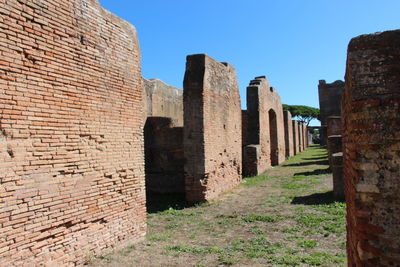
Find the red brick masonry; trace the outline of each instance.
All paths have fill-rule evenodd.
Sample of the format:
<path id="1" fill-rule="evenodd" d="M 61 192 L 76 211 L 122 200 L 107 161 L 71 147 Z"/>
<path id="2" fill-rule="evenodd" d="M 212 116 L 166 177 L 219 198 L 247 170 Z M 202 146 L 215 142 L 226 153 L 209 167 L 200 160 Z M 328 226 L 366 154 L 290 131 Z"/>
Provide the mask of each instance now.
<path id="1" fill-rule="evenodd" d="M 184 84 L 184 144 L 186 197 L 188 201 L 193 202 L 208 200 L 214 198 L 219 194 L 228 190 L 239 184 L 242 178 L 242 131 L 241 127 L 242 121 L 240 98 L 236 71 L 230 64 L 217 62 L 205 54 L 187 56 L 186 70 Z"/>
<path id="2" fill-rule="evenodd" d="M 346 80 L 342 111 L 343 125 L 344 170 L 345 190 L 347 205 L 347 214 L 348 260 L 349 266 L 398 266 L 400 259 L 400 163 L 400 47 L 400 30 L 360 36 L 351 40 L 348 49 Z"/>
<path id="3" fill-rule="evenodd" d="M 87 256 L 140 239 L 145 235 L 145 211 L 142 89 L 139 48 L 135 30 L 131 25 L 102 9 L 96 0 L 54 0 L 50 1 L 32 0 L 0 0 L 0 225 L 0 266 L 48 264 L 55 266 L 66 264 L 82 263 Z"/>

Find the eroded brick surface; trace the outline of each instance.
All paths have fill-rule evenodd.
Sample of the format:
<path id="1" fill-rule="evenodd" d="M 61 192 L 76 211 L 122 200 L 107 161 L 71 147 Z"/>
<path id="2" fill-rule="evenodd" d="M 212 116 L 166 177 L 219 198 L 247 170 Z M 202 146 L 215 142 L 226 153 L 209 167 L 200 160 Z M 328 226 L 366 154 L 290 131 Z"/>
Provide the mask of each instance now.
<path id="1" fill-rule="evenodd" d="M 188 201 L 194 202 L 212 199 L 222 192 L 229 190 L 241 182 L 242 174 L 242 136 L 241 131 L 242 118 L 238 83 L 235 69 L 228 64 L 218 62 L 206 55 L 201 54 L 187 56 L 186 70 L 184 82 L 184 143 L 186 196 Z"/>
<path id="2" fill-rule="evenodd" d="M 293 130 L 292 119 L 291 113 L 288 111 L 284 111 L 284 119 L 285 139 L 285 155 L 287 158 L 293 156 L 294 154 L 293 134 Z"/>
<path id="3" fill-rule="evenodd" d="M 347 206 L 348 246 L 348 258 L 349 266 L 396 266 L 400 261 L 400 184 L 399 180 L 400 174 L 400 117 L 399 113 L 400 101 L 400 30 L 360 36 L 351 40 L 348 49 L 345 92 L 342 112 L 343 124 L 344 162 L 344 175 Z"/>
<path id="4" fill-rule="evenodd" d="M 179 127 L 183 127 L 183 91 L 179 89 L 169 85 L 158 79 L 143 79 L 146 96 L 146 102 L 145 100 L 146 110 L 146 117 L 162 117 L 171 118 L 174 126 Z"/>
<path id="5" fill-rule="evenodd" d="M 294 153 L 295 155 L 299 153 L 299 140 L 298 121 L 294 120 L 292 120 L 293 136 L 293 141 Z"/>
<path id="6" fill-rule="evenodd" d="M 328 137 L 334 135 L 341 135 L 342 133 L 342 126 L 341 117 L 339 116 L 329 116 L 327 119 L 327 135 Z"/>
<path id="7" fill-rule="evenodd" d="M 332 83 L 328 83 L 324 80 L 320 80 L 318 87 L 319 98 L 320 114 L 321 128 L 320 133 L 321 145 L 327 145 L 327 120 L 329 116 L 341 116 L 341 100 L 343 92 L 344 85 L 343 81 L 338 80 Z"/>
<path id="8" fill-rule="evenodd" d="M 244 175 L 257 175 L 263 172 L 273 165 L 277 165 L 284 161 L 286 152 L 285 149 L 285 138 L 283 112 L 280 97 L 274 88 L 270 87 L 269 82 L 264 76 L 260 76 L 251 81 L 247 89 L 247 140 L 244 150 Z M 247 148 L 248 144 L 252 146 Z M 254 157 L 254 152 L 257 155 Z M 257 166 L 250 166 L 254 164 Z"/>
<path id="9" fill-rule="evenodd" d="M 145 233 L 145 207 L 143 141 L 143 118 L 142 89 L 139 48 L 135 30 L 131 25 L 102 9 L 97 1 L 75 0 L 55 0 L 51 1 L 29 0 L 0 0 L 0 131 L 0 266 L 24 265 L 31 266 L 39 264 L 58 266 L 83 262 L 86 256 L 141 239 Z"/>
<path id="10" fill-rule="evenodd" d="M 173 123 L 173 119 L 164 117 L 148 117 L 144 128 L 145 152 L 145 164 L 146 190 L 150 192 L 165 193 L 184 193 L 184 163 L 183 140 L 183 127 L 176 127 Z"/>

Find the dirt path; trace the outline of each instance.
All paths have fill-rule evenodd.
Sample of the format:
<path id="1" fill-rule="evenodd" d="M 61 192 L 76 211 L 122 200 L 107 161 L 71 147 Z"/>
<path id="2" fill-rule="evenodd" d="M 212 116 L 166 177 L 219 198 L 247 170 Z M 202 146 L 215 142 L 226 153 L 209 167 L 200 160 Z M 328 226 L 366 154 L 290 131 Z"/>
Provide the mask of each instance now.
<path id="1" fill-rule="evenodd" d="M 146 241 L 115 252 L 98 259 L 90 259 L 93 266 L 224 266 L 228 265 L 243 266 L 345 266 L 345 204 L 332 201 L 332 182 L 331 174 L 327 169 L 326 151 L 317 147 L 311 147 L 304 152 L 290 159 L 280 166 L 270 170 L 264 175 L 245 179 L 242 185 L 231 192 L 225 194 L 213 202 L 179 210 L 171 209 L 148 215 L 148 233 Z"/>

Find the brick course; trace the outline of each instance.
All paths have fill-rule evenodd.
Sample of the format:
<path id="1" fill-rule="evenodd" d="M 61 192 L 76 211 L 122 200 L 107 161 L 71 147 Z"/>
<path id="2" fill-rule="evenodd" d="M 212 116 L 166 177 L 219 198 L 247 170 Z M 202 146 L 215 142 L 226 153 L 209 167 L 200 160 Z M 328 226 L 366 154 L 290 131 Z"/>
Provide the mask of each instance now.
<path id="1" fill-rule="evenodd" d="M 261 174 L 273 165 L 277 165 L 284 161 L 286 152 L 285 147 L 285 137 L 283 111 L 279 94 L 270 85 L 265 76 L 260 76 L 251 81 L 247 89 L 247 136 L 243 154 L 244 175 L 248 176 Z"/>
<path id="2" fill-rule="evenodd" d="M 131 25 L 101 8 L 96 0 L 55 0 L 51 1 L 29 0 L 0 0 L 0 7 L 0 158 L 0 266 L 65 265 L 83 263 L 86 256 L 142 239 L 146 231 L 143 144 L 143 105 L 139 47 L 135 30 Z"/>
<path id="3" fill-rule="evenodd" d="M 186 197 L 189 202 L 197 202 L 211 199 L 239 184 L 242 178 L 242 116 L 238 83 L 235 69 L 227 63 L 221 63 L 204 54 L 187 56 L 186 70 L 184 82 L 184 146 L 185 168 L 185 185 Z"/>
<path id="4" fill-rule="evenodd" d="M 344 173 L 346 199 L 347 205 L 347 240 L 348 262 L 349 266 L 396 266 L 400 261 L 400 194 L 400 155 L 400 115 L 399 111 L 400 101 L 400 30 L 392 31 L 368 35 L 363 35 L 352 39 L 348 47 L 346 74 L 346 85 L 342 104 Z"/>

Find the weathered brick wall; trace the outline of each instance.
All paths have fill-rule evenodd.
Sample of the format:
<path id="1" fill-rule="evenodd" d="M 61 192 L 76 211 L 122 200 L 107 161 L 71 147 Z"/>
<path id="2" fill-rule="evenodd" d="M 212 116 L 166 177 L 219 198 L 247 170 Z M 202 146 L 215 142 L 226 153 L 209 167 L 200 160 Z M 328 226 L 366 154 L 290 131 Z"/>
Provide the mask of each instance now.
<path id="1" fill-rule="evenodd" d="M 320 113 L 321 129 L 320 131 L 321 145 L 327 145 L 327 118 L 330 116 L 341 116 L 341 100 L 343 92 L 344 85 L 343 81 L 338 80 L 332 83 L 328 83 L 324 80 L 320 80 L 318 87 L 319 99 Z"/>
<path id="2" fill-rule="evenodd" d="M 341 117 L 339 116 L 329 116 L 327 119 L 327 135 L 328 137 L 332 135 L 341 135 L 342 133 L 342 126 Z"/>
<path id="3" fill-rule="evenodd" d="M 252 146 L 244 147 L 244 170 L 244 175 L 256 175 L 262 173 L 273 165 L 277 165 L 285 160 L 285 137 L 283 111 L 279 95 L 274 88 L 270 87 L 269 82 L 265 76 L 260 76 L 251 81 L 247 89 L 247 144 Z M 255 152 L 257 155 L 255 161 L 253 155 Z M 249 166 L 252 164 L 256 164 L 256 166 Z"/>
<path id="4" fill-rule="evenodd" d="M 294 120 L 292 120 L 293 136 L 293 141 L 294 153 L 295 155 L 299 153 L 299 147 L 298 142 L 299 144 L 298 131 L 298 121 Z"/>
<path id="5" fill-rule="evenodd" d="M 399 111 L 400 103 L 400 30 L 360 36 L 351 40 L 348 49 L 345 92 L 342 112 L 343 124 L 344 173 L 347 209 L 348 266 L 397 266 L 400 261 L 400 180 L 400 115 Z"/>
<path id="6" fill-rule="evenodd" d="M 298 129 L 297 134 L 298 134 L 297 138 L 298 142 L 298 151 L 301 152 L 304 150 L 303 147 L 303 137 L 302 124 L 299 120 L 297 124 L 298 125 Z"/>
<path id="7" fill-rule="evenodd" d="M 242 110 L 242 146 L 246 146 L 248 144 L 247 131 L 248 131 L 247 128 L 248 121 L 247 110 Z"/>
<path id="8" fill-rule="evenodd" d="M 151 192 L 164 193 L 184 193 L 184 164 L 183 141 L 183 127 L 175 127 L 171 118 L 161 117 L 148 117 L 144 129 L 145 151 L 145 164 L 146 190 Z"/>
<path id="9" fill-rule="evenodd" d="M 335 199 L 339 201 L 341 201 L 345 199 L 344 192 L 343 169 L 343 155 L 342 151 L 337 153 L 333 153 L 332 156 L 330 167 L 332 172 L 333 184 L 333 194 Z"/>
<path id="10" fill-rule="evenodd" d="M 290 112 L 285 110 L 283 116 L 284 116 L 284 120 L 285 140 L 285 155 L 287 158 L 293 156 L 294 154 L 293 134 L 292 117 Z"/>
<path id="11" fill-rule="evenodd" d="M 235 69 L 228 64 L 218 62 L 206 55 L 200 54 L 187 56 L 186 70 L 184 82 L 184 145 L 185 167 L 185 180 L 186 196 L 188 201 L 194 202 L 212 199 L 222 192 L 229 190 L 241 182 L 242 174 L 242 138 L 241 131 L 242 118 L 238 83 Z"/>
<path id="12" fill-rule="evenodd" d="M 303 126 L 304 136 L 304 148 L 307 148 L 309 144 L 308 139 L 308 135 L 307 126 L 304 122 Z"/>
<path id="13" fill-rule="evenodd" d="M 158 117 L 165 117 L 173 119 L 173 124 L 178 127 L 183 126 L 183 91 L 179 89 L 169 85 L 158 79 L 143 79 L 146 97 L 146 102 L 145 102 L 147 118 L 151 116 Z"/>
<path id="14" fill-rule="evenodd" d="M 0 266 L 33 266 L 38 264 L 57 266 L 74 263 L 82 263 L 87 255 L 98 253 L 142 238 L 146 232 L 145 219 L 144 161 L 143 156 L 143 117 L 142 90 L 139 47 L 135 30 L 131 25 L 102 9 L 97 1 L 75 0 L 55 0 L 51 1 L 31 0 L 0 0 L 0 207 Z"/>

